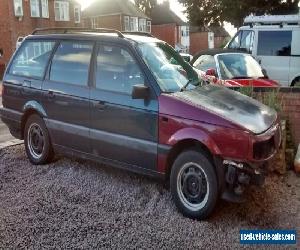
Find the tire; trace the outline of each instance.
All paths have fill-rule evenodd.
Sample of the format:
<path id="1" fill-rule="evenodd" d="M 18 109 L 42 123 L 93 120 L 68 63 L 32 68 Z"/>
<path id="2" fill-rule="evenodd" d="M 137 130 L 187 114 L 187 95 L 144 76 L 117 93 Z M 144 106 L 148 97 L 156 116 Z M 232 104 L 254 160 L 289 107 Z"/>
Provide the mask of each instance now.
<path id="1" fill-rule="evenodd" d="M 170 185 L 172 197 L 179 211 L 185 216 L 194 219 L 202 220 L 208 218 L 215 208 L 218 198 L 218 186 L 216 173 L 212 164 L 205 155 L 194 150 L 188 150 L 190 151 L 185 151 L 179 155 L 172 166 L 170 180 Z"/>
<path id="2" fill-rule="evenodd" d="M 49 163 L 54 159 L 54 155 L 48 131 L 44 122 L 42 118 L 35 114 L 29 117 L 25 125 L 24 136 L 24 140 L 26 153 L 31 163 L 35 165 L 41 165 Z"/>
<path id="3" fill-rule="evenodd" d="M 300 78 L 297 78 L 293 81 L 292 86 L 295 87 L 300 87 Z"/>

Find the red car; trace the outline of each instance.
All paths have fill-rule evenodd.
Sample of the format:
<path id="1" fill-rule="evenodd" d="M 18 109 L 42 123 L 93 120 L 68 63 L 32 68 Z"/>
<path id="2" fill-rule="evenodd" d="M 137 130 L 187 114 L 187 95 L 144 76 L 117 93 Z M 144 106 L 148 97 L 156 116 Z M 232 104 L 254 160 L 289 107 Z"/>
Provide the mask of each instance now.
<path id="1" fill-rule="evenodd" d="M 215 49 L 202 52 L 198 53 L 194 58 L 191 63 L 193 67 L 200 71 L 200 75 L 203 79 L 208 80 L 216 84 L 221 84 L 227 86 L 243 86 L 266 87 L 277 87 L 278 83 L 268 78 L 265 70 L 263 70 L 256 60 L 250 55 L 245 53 L 236 52 L 231 50 L 225 50 Z"/>

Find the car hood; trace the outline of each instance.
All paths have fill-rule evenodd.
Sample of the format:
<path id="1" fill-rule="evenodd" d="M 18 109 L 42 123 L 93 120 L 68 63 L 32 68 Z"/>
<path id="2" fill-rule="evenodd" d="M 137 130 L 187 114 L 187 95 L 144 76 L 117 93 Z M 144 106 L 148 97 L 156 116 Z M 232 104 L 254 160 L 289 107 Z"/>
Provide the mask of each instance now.
<path id="1" fill-rule="evenodd" d="M 205 85 L 207 86 L 198 87 L 192 90 L 188 90 L 171 94 L 176 98 L 190 105 L 192 105 L 214 114 L 239 126 L 256 134 L 262 133 L 270 128 L 277 119 L 277 115 L 276 111 L 251 98 L 240 93 L 220 86 L 212 85 Z M 190 117 L 190 119 L 195 119 L 194 117 Z"/>

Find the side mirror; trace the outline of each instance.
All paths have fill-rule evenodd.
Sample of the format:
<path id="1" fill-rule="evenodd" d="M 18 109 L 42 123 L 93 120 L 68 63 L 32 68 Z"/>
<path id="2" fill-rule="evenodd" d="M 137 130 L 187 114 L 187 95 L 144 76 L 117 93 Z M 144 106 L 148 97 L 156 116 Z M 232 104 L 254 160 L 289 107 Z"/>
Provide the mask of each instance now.
<path id="1" fill-rule="evenodd" d="M 150 90 L 149 92 L 149 87 L 148 87 L 143 84 L 138 84 L 133 86 L 132 95 L 132 99 L 147 99 L 149 96 Z"/>
<path id="2" fill-rule="evenodd" d="M 0 48 L 0 59 L 3 55 L 3 50 L 4 49 Z"/>
<path id="3" fill-rule="evenodd" d="M 266 69 L 262 69 L 262 73 L 264 76 L 264 77 L 268 79 L 269 78 L 267 73 Z"/>
<path id="4" fill-rule="evenodd" d="M 210 69 L 209 69 L 206 71 L 206 75 L 211 76 L 216 76 L 216 70 L 212 68 Z"/>

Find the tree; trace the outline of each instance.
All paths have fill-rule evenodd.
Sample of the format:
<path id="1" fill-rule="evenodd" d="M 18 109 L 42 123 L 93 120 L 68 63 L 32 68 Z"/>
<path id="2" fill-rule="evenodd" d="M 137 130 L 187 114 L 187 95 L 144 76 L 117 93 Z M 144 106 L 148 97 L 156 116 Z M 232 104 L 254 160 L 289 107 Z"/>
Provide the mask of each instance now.
<path id="1" fill-rule="evenodd" d="M 135 5 L 140 9 L 147 15 L 149 16 L 151 15 L 151 11 L 153 7 L 157 4 L 157 0 L 135 0 Z"/>
<path id="2" fill-rule="evenodd" d="M 178 0 L 186 7 L 186 11 L 189 19 L 192 25 L 200 26 L 207 25 L 216 25 L 221 26 L 223 21 L 229 22 L 236 26 L 241 26 L 243 22 L 244 17 L 251 14 L 257 15 L 270 14 L 293 14 L 298 13 L 298 4 L 299 0 L 288 0 L 284 1 L 280 0 Z"/>

